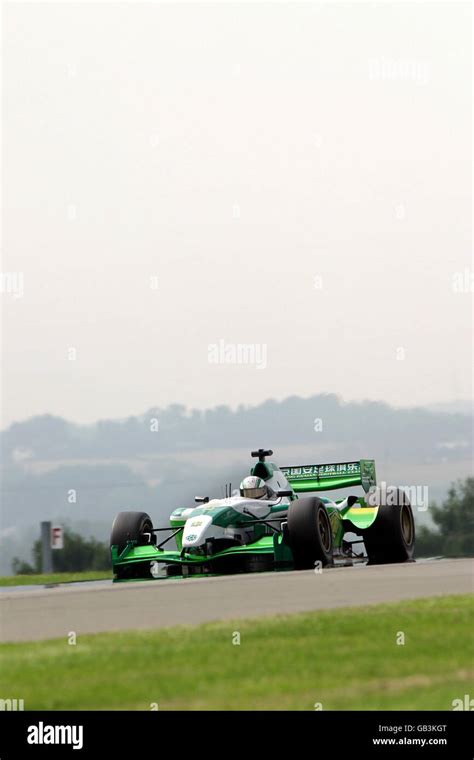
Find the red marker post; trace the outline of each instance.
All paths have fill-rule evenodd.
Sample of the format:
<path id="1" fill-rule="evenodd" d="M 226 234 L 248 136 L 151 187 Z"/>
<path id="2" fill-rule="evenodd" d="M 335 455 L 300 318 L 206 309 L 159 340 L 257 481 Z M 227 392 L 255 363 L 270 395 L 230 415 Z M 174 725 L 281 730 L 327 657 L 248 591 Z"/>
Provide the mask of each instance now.
<path id="1" fill-rule="evenodd" d="M 63 549 L 64 545 L 64 531 L 63 527 L 58 525 L 52 526 L 48 520 L 41 523 L 41 537 L 42 573 L 49 574 L 53 572 L 52 550 L 56 550 Z"/>
<path id="2" fill-rule="evenodd" d="M 63 526 L 51 526 L 51 549 L 56 550 L 64 548 L 64 539 Z"/>

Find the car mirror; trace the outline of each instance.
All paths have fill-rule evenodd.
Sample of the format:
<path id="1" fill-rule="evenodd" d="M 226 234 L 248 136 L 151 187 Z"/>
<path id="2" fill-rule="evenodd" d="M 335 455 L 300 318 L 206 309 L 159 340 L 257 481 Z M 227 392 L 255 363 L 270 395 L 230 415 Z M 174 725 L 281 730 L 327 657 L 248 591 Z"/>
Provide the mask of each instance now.
<path id="1" fill-rule="evenodd" d="M 277 495 L 280 497 L 289 497 L 293 495 L 293 491 L 291 490 L 281 490 L 277 492 Z"/>

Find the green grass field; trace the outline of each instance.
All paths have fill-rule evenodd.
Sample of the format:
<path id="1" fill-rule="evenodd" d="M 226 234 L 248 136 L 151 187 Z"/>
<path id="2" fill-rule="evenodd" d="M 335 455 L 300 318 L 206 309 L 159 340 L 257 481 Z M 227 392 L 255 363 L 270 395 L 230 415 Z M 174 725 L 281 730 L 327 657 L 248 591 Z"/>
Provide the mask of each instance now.
<path id="1" fill-rule="evenodd" d="M 112 579 L 112 570 L 106 571 L 92 571 L 64 573 L 21 575 L 8 576 L 0 577 L 0 586 L 32 585 L 41 584 L 47 584 L 97 580 Z"/>
<path id="2" fill-rule="evenodd" d="M 117 633 L 79 636 L 76 645 L 69 645 L 66 639 L 29 643 L 4 644 L 0 646 L 0 690 L 3 697 L 24 698 L 26 709 L 150 709 L 151 703 L 158 703 L 160 709 L 288 709 L 313 710 L 318 702 L 325 709 L 452 709 L 452 700 L 474 692 L 473 596 L 453 596 L 390 604 L 267 618 L 251 621 L 235 621 L 154 631 Z M 399 631 L 405 635 L 405 645 L 396 645 Z M 240 645 L 233 645 L 234 632 L 240 633 Z"/>

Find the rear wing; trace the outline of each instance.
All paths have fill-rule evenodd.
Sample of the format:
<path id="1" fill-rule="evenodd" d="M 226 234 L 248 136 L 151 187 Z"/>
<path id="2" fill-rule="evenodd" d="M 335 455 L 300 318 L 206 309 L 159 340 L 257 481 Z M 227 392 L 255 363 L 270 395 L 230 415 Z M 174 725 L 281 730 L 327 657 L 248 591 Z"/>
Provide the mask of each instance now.
<path id="1" fill-rule="evenodd" d="M 376 484 L 375 460 L 358 460 L 360 461 L 339 463 L 281 467 L 280 469 L 296 493 L 336 489 L 352 486 L 361 485 L 366 492 Z"/>

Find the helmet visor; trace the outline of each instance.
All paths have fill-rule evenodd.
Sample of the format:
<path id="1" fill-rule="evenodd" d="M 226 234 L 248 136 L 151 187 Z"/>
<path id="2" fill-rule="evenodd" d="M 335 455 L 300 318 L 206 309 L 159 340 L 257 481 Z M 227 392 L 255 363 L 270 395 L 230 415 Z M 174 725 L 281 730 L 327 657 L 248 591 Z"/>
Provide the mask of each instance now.
<path id="1" fill-rule="evenodd" d="M 242 489 L 243 495 L 247 498 L 254 498 L 258 499 L 265 495 L 266 489 L 265 485 L 264 487 L 252 488 L 246 488 Z"/>

